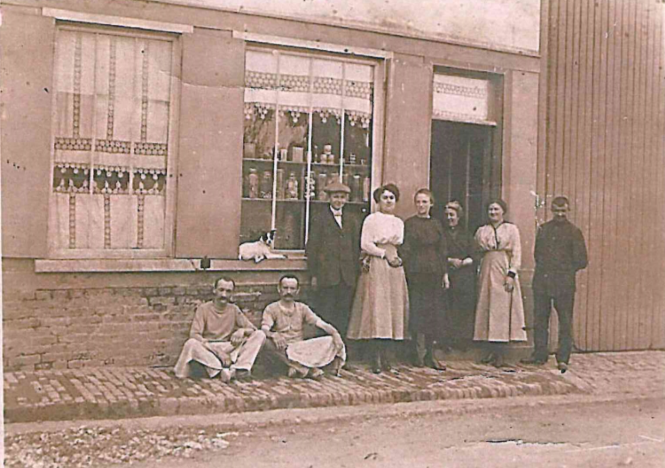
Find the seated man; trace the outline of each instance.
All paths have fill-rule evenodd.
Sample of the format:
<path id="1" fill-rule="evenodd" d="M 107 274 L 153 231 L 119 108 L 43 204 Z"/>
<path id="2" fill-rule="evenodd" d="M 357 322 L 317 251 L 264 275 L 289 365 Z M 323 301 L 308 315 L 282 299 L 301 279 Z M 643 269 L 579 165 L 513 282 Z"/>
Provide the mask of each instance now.
<path id="1" fill-rule="evenodd" d="M 265 334 L 257 329 L 244 315 L 236 305 L 229 302 L 235 287 L 234 281 L 226 276 L 216 280 L 213 290 L 214 299 L 199 306 L 196 310 L 188 341 L 185 344 L 174 370 L 177 378 L 185 378 L 191 375 L 191 362 L 196 361 L 204 366 L 211 379 L 220 373 L 222 381 L 228 382 L 234 378 L 241 379 L 249 378 L 257 355 L 266 339 Z"/>
<path id="2" fill-rule="evenodd" d="M 339 376 L 339 370 L 346 359 L 346 350 L 340 334 L 333 326 L 325 322 L 305 304 L 294 300 L 299 292 L 299 281 L 295 276 L 285 275 L 280 279 L 278 287 L 280 300 L 268 305 L 264 311 L 262 321 L 262 330 L 268 338 L 265 348 L 269 355 L 285 363 L 288 367 L 288 376 L 292 378 L 297 377 L 308 377 L 316 379 L 323 377 L 323 372 L 321 368 L 335 361 L 334 372 Z M 306 323 L 318 327 L 330 335 L 312 339 L 304 340 L 303 333 L 303 328 Z"/>

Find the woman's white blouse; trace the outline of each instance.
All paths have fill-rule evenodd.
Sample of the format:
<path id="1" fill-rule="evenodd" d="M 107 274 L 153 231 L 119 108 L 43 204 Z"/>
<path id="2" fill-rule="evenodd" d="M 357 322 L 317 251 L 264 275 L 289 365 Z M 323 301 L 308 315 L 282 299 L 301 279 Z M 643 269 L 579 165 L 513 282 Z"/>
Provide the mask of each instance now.
<path id="1" fill-rule="evenodd" d="M 400 218 L 394 215 L 386 214 L 380 212 L 376 212 L 368 215 L 363 224 L 361 238 L 361 249 L 372 256 L 385 257 L 385 249 L 376 246 L 382 244 L 402 245 L 404 238 L 404 223 Z"/>
<path id="2" fill-rule="evenodd" d="M 475 235 L 476 241 L 482 252 L 495 250 L 506 251 L 510 260 L 510 270 L 517 273 L 521 266 L 521 243 L 519 230 L 515 224 L 503 222 L 496 229 L 490 224 L 484 225 L 478 228 Z"/>

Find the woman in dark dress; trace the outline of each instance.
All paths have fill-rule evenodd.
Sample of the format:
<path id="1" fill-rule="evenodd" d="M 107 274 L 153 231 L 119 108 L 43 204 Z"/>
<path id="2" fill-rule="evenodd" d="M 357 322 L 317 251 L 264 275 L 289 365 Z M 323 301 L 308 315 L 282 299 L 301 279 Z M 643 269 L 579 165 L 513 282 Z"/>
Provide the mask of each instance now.
<path id="1" fill-rule="evenodd" d="M 472 236 L 463 225 L 462 219 L 464 212 L 461 205 L 458 201 L 454 200 L 447 204 L 445 209 L 446 223 L 445 233 L 448 252 L 448 266 L 450 285 L 448 292 L 446 329 L 447 345 L 454 349 L 465 351 L 472 342 L 473 338 L 475 320 L 476 290 L 475 282 L 476 278 L 475 242 Z"/>
<path id="2" fill-rule="evenodd" d="M 410 313 L 409 329 L 416 340 L 416 365 L 425 365 L 445 371 L 445 366 L 433 358 L 433 342 L 443 336 L 444 301 L 443 292 L 449 285 L 447 262 L 447 252 L 445 236 L 441 223 L 429 215 L 434 201 L 432 193 L 426 189 L 419 189 L 414 198 L 417 214 L 405 222 L 404 244 L 400 250 L 403 257 L 409 293 Z"/>

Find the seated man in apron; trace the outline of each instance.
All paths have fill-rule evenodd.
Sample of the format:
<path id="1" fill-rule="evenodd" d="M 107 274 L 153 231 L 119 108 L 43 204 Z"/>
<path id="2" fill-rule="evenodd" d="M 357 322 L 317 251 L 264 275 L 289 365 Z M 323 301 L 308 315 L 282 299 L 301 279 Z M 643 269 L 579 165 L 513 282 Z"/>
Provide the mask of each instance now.
<path id="1" fill-rule="evenodd" d="M 288 366 L 288 376 L 292 378 L 308 378 L 318 379 L 323 376 L 323 367 L 333 363 L 333 371 L 337 376 L 346 359 L 346 350 L 339 332 L 331 325 L 325 322 L 305 304 L 294 300 L 299 292 L 299 281 L 294 275 L 285 275 L 280 279 L 278 287 L 280 300 L 269 304 L 264 310 L 261 329 L 269 339 L 266 341 L 265 348 L 269 355 L 284 363 Z M 305 340 L 303 330 L 305 323 L 318 327 L 329 335 L 321 337 Z"/>

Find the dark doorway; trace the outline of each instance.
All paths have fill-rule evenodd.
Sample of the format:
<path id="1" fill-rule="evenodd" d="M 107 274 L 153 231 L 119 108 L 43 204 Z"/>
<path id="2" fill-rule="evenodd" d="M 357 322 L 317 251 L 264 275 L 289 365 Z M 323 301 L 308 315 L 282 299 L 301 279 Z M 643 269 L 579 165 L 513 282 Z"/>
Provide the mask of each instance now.
<path id="1" fill-rule="evenodd" d="M 491 197 L 499 194 L 501 176 L 498 158 L 493 157 L 493 127 L 489 126 L 461 123 L 438 120 L 432 120 L 432 127 L 430 173 L 430 185 L 437 202 L 433 208 L 432 215 L 444 223 L 445 202 L 456 199 L 462 204 L 466 212 L 465 225 L 472 232 L 485 221 L 484 205 Z"/>

